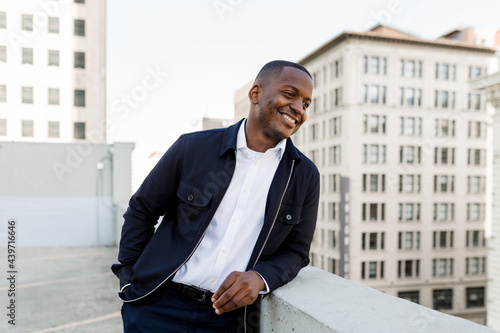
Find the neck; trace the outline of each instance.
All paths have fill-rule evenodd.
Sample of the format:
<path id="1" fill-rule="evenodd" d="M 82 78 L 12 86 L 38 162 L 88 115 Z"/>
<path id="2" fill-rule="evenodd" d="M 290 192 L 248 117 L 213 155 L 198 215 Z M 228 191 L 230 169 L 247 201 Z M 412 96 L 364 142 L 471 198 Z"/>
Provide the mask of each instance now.
<path id="1" fill-rule="evenodd" d="M 260 131 L 258 131 L 249 124 L 247 119 L 245 126 L 245 134 L 247 146 L 250 149 L 257 152 L 265 152 L 269 149 L 273 148 L 281 141 L 278 139 L 272 139 L 268 137 Z"/>

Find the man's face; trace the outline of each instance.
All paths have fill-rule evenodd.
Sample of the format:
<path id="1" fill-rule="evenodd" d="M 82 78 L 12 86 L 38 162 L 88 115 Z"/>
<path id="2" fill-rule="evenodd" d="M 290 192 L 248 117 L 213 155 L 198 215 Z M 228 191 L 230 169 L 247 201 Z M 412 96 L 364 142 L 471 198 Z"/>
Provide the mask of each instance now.
<path id="1" fill-rule="evenodd" d="M 299 127 L 307 120 L 306 109 L 311 103 L 313 84 L 311 79 L 305 72 L 293 67 L 284 67 L 281 73 L 278 77 L 270 77 L 262 84 L 260 94 L 256 108 L 256 115 L 260 128 L 269 139 L 276 140 L 281 140 L 289 137 L 299 129 Z"/>

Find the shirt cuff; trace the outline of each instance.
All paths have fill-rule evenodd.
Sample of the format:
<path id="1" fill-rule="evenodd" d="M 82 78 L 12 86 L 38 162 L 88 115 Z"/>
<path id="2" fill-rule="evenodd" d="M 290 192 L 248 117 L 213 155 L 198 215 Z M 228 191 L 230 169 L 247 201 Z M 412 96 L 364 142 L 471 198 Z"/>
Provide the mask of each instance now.
<path id="1" fill-rule="evenodd" d="M 266 289 L 259 292 L 260 295 L 264 295 L 269 293 L 270 291 L 269 287 L 266 281 L 262 276 L 261 274 L 255 271 L 253 272 L 255 272 L 261 277 L 265 284 L 265 287 Z"/>
<path id="2" fill-rule="evenodd" d="M 124 291 L 127 287 L 131 285 L 131 283 L 124 285 L 120 290 L 121 292 L 125 292 Z M 267 282 L 266 285 L 267 287 Z"/>

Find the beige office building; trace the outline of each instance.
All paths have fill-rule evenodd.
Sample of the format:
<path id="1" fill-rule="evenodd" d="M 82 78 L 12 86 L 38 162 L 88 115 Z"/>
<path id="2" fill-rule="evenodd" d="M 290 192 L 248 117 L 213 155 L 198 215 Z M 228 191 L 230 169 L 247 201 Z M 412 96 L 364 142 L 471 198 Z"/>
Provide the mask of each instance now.
<path id="1" fill-rule="evenodd" d="M 487 313 L 487 324 L 495 329 L 500 330 L 500 205 L 493 204 L 492 212 L 492 221 L 491 236 L 488 240 L 488 258 L 487 262 L 488 268 Z M 493 130 L 494 134 L 493 145 L 493 177 L 491 182 L 493 187 L 493 203 L 497 203 L 500 202 L 500 71 L 486 77 L 475 79 L 470 83 L 473 88 L 484 90 L 488 101 L 495 109 L 493 120 Z M 499 67 L 500 65 L 500 57 L 499 59 Z"/>
<path id="2" fill-rule="evenodd" d="M 345 32 L 335 37 L 300 61 L 313 74 L 314 84 L 313 103 L 308 111 L 308 120 L 293 138 L 295 144 L 316 163 L 321 173 L 321 194 L 317 227 L 311 251 L 311 264 L 315 266 L 390 294 L 484 324 L 486 316 L 485 297 L 487 277 L 485 224 L 490 220 L 491 188 L 491 116 L 482 93 L 470 90 L 468 80 L 486 74 L 493 63 L 493 49 L 448 39 L 426 40 L 382 26 L 378 26 L 365 33 Z M 240 119 L 248 109 L 246 86 L 235 93 L 235 120 Z"/>
<path id="3" fill-rule="evenodd" d="M 85 142 L 104 143 L 106 139 L 106 66 L 105 62 L 106 30 L 106 0 L 82 0 L 48 1 L 30 0 L 26 1 L 0 1 L 0 140 L 5 141 L 40 142 Z"/>

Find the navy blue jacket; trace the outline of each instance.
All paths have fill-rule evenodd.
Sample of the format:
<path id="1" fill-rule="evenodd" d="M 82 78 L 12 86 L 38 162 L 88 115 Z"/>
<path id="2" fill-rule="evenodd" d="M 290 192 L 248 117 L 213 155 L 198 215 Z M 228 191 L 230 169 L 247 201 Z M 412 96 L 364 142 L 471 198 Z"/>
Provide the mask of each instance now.
<path id="1" fill-rule="evenodd" d="M 118 258 L 120 264 L 112 265 L 112 270 L 120 280 L 120 286 L 131 284 L 120 296 L 125 302 L 140 302 L 153 299 L 160 295 L 178 269 L 189 259 L 201 241 L 228 187 L 234 172 L 237 134 L 242 121 L 227 128 L 197 132 L 183 135 L 173 144 L 156 165 L 130 200 L 123 227 Z M 265 278 L 271 291 L 293 279 L 301 268 L 309 264 L 309 250 L 316 223 L 319 195 L 319 173 L 315 165 L 294 146 L 288 138 L 285 151 L 271 184 L 266 203 L 264 223 L 252 253 L 248 268 L 256 271 Z M 155 231 L 155 225 L 162 214 L 162 221 Z"/>

